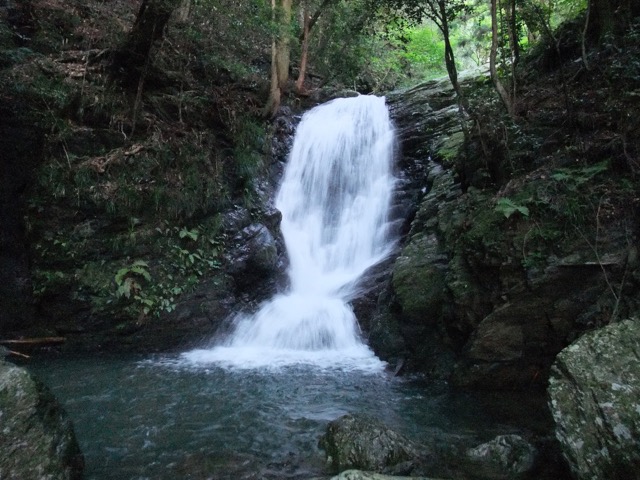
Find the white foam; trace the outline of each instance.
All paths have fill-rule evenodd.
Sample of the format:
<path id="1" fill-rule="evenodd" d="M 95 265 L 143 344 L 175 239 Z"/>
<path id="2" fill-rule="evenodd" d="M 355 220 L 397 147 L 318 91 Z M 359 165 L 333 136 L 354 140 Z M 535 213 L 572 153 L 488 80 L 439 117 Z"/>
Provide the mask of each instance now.
<path id="1" fill-rule="evenodd" d="M 276 199 L 276 206 L 283 214 L 281 227 L 290 261 L 289 271 L 290 291 L 276 296 L 252 316 L 237 317 L 233 334 L 211 350 L 197 350 L 184 354 L 184 358 L 196 363 L 215 363 L 231 368 L 275 368 L 296 364 L 309 364 L 324 368 L 357 369 L 367 371 L 379 371 L 385 366 L 362 341 L 356 318 L 347 301 L 364 271 L 384 258 L 392 249 L 393 239 L 389 238 L 388 212 L 395 181 L 392 173 L 394 135 L 384 97 L 361 96 L 354 98 L 333 100 L 306 113 L 298 127 L 282 184 Z"/>

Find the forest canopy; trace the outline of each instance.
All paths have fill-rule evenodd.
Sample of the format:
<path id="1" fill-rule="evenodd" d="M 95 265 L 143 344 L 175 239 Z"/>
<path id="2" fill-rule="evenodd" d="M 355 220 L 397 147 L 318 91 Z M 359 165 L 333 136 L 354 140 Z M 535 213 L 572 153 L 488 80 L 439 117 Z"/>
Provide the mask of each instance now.
<path id="1" fill-rule="evenodd" d="M 580 21 L 583 32 L 582 59 L 586 66 L 588 49 L 592 45 L 614 40 L 638 8 L 629 0 L 494 0 L 490 1 L 470 0 L 254 0 L 247 2 L 233 2 L 226 0 L 143 0 L 133 28 L 114 59 L 115 71 L 121 72 L 126 80 L 134 83 L 148 63 L 152 42 L 160 38 L 169 14 L 174 11 L 184 31 L 187 50 L 198 51 L 197 68 L 219 70 L 229 75 L 244 77 L 271 68 L 271 88 L 264 114 L 274 113 L 283 92 L 293 90 L 302 95 L 311 87 L 336 84 L 362 92 L 382 92 L 448 74 L 462 102 L 462 93 L 457 85 L 457 71 L 489 66 L 494 84 L 507 109 L 511 112 L 515 89 L 514 72 L 521 54 L 541 41 L 556 47 L 559 39 L 553 33 L 564 21 Z M 186 57 L 191 61 L 190 52 L 185 50 Z"/>

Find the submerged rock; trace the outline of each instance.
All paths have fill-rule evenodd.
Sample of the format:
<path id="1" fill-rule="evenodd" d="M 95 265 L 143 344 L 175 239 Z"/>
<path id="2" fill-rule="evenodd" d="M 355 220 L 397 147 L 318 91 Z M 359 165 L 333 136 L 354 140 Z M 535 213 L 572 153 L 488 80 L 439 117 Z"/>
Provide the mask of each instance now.
<path id="1" fill-rule="evenodd" d="M 640 479 L 640 319 L 630 319 L 586 334 L 559 354 L 552 368 L 548 388 L 551 409 L 556 425 L 556 434 L 566 458 L 576 478 L 583 480 L 609 479 Z"/>
<path id="2" fill-rule="evenodd" d="M 429 477 L 415 477 L 397 476 L 393 476 L 382 474 L 357 470 L 347 470 L 332 478 L 331 480 L 411 480 L 436 480 Z"/>
<path id="3" fill-rule="evenodd" d="M 50 480 L 73 480 L 82 478 L 83 458 L 76 440 L 72 425 L 65 412 L 48 389 L 25 370 L 0 360 L 0 447 L 0 478 L 7 480 L 43 479 Z"/>
<path id="4" fill-rule="evenodd" d="M 476 473 L 492 479 L 511 479 L 518 478 L 528 472 L 533 468 L 536 456 L 536 449 L 519 435 L 499 435 L 492 440 L 467 450 L 466 455 L 467 459 L 475 468 Z"/>
<path id="5" fill-rule="evenodd" d="M 358 469 L 392 473 L 408 473 L 425 455 L 424 447 L 418 445 L 374 419 L 364 415 L 356 414 L 347 414 L 329 423 L 326 432 L 320 440 L 320 447 L 325 450 L 327 463 L 333 471 L 339 471 L 347 469 Z"/>

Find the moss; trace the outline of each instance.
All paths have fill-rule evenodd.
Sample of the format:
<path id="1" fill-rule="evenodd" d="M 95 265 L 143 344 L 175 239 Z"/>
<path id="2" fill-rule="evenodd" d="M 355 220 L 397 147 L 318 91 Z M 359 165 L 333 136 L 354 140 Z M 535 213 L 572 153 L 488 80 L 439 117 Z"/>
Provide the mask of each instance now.
<path id="1" fill-rule="evenodd" d="M 463 132 L 455 132 L 443 139 L 440 145 L 436 146 L 435 151 L 437 157 L 441 159 L 443 164 L 449 166 L 455 165 L 460 155 L 460 151 L 464 144 L 464 136 Z"/>
<path id="2" fill-rule="evenodd" d="M 396 360 L 399 358 L 405 357 L 407 353 L 405 344 L 400 327 L 396 317 L 388 311 L 384 311 L 379 313 L 372 319 L 369 331 L 368 343 L 383 360 Z"/>
<path id="3" fill-rule="evenodd" d="M 415 235 L 409 242 L 396 262 L 393 273 L 392 284 L 402 310 L 402 314 L 408 321 L 420 323 L 431 323 L 437 320 L 440 316 L 444 299 L 444 275 L 441 268 L 437 263 L 440 258 L 435 238 L 424 235 Z"/>
<path id="4" fill-rule="evenodd" d="M 3 413 L 3 435 L 0 439 L 0 450 L 9 454 L 3 454 L 2 463 L 3 474 L 7 474 L 8 478 L 61 478 L 74 480 L 82 477 L 82 456 L 71 424 L 64 410 L 46 387 L 22 369 L 0 361 L 0 409 Z"/>

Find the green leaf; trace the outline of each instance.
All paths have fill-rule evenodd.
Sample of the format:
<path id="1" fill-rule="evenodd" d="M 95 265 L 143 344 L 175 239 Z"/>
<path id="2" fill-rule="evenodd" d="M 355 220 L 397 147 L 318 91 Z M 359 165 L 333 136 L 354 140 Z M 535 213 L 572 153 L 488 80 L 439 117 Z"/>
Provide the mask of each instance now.
<path id="1" fill-rule="evenodd" d="M 495 211 L 502 214 L 508 219 L 513 213 L 518 212 L 525 217 L 528 217 L 530 212 L 528 208 L 524 206 L 520 205 L 514 203 L 511 199 L 505 197 L 499 199 L 496 204 Z"/>
<path id="2" fill-rule="evenodd" d="M 188 238 L 194 241 L 197 241 L 199 237 L 199 233 L 198 229 L 195 228 L 191 230 L 184 228 L 180 230 L 179 234 L 179 238 Z"/>
<path id="3" fill-rule="evenodd" d="M 143 267 L 136 266 L 132 266 L 129 270 L 130 273 L 135 274 L 141 275 L 145 280 L 150 281 L 151 281 L 151 276 L 147 269 Z"/>

